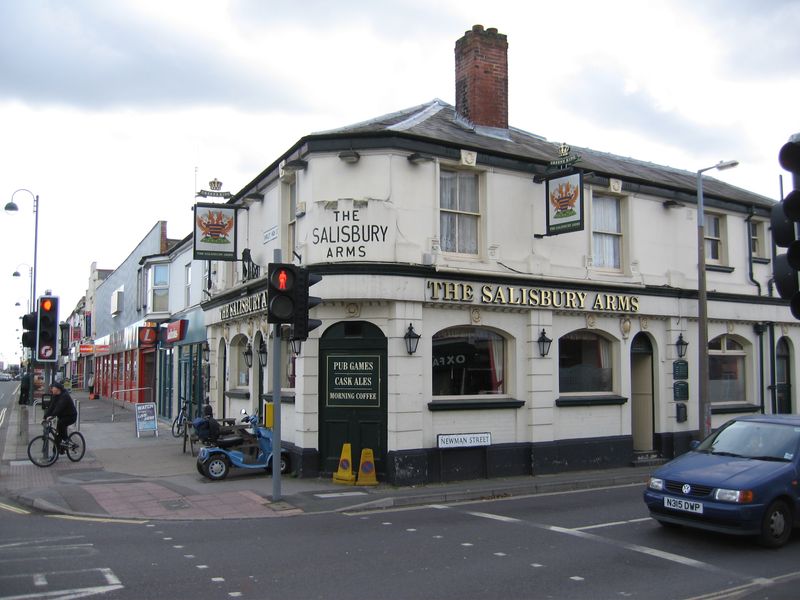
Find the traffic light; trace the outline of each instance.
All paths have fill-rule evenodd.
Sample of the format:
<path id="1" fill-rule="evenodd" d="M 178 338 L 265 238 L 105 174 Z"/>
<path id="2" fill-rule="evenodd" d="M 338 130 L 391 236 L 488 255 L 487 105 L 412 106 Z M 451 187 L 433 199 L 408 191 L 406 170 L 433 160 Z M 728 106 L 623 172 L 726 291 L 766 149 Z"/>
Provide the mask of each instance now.
<path id="1" fill-rule="evenodd" d="M 779 152 L 779 162 L 782 168 L 793 174 L 793 190 L 779 203 L 773 206 L 771 213 L 771 226 L 773 238 L 777 246 L 787 248 L 787 252 L 776 256 L 773 262 L 773 278 L 780 297 L 790 301 L 790 309 L 795 319 L 800 319 L 800 285 L 798 281 L 798 272 L 800 268 L 800 241 L 797 236 L 796 223 L 800 221 L 800 134 L 794 134 Z"/>
<path id="2" fill-rule="evenodd" d="M 308 338 L 308 332 L 320 326 L 323 321 L 309 318 L 309 310 L 322 302 L 321 298 L 313 296 L 309 296 L 309 287 L 317 283 L 322 280 L 321 276 L 310 272 L 304 268 L 299 268 L 297 274 L 298 276 L 295 288 L 295 304 L 296 308 L 293 328 L 292 339 L 304 341 Z"/>
<path id="3" fill-rule="evenodd" d="M 22 337 L 22 346 L 28 348 L 35 349 L 37 334 L 36 336 L 37 324 L 37 312 L 32 312 L 22 316 L 22 326 L 24 330 Z"/>
<path id="4" fill-rule="evenodd" d="M 281 263 L 269 263 L 268 268 L 268 323 L 283 323 L 290 324 L 294 322 L 296 311 L 295 291 L 297 279 L 297 267 L 291 264 Z"/>
<path id="5" fill-rule="evenodd" d="M 59 298 L 54 296 L 41 296 L 38 301 L 36 342 L 35 360 L 39 362 L 57 362 L 58 358 L 58 341 L 59 333 L 58 310 Z"/>

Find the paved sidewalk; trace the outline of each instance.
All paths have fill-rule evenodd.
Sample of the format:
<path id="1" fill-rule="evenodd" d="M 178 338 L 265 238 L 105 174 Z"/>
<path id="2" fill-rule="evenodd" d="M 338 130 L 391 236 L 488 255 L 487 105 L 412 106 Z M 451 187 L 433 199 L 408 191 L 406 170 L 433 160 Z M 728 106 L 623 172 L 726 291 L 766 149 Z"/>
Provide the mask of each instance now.
<path id="1" fill-rule="evenodd" d="M 13 405 L 6 426 L 6 441 L 0 464 L 0 495 L 18 504 L 48 512 L 115 518 L 180 520 L 283 517 L 307 513 L 366 510 L 433 503 L 463 501 L 628 484 L 643 483 L 650 469 L 645 467 L 602 470 L 530 477 L 515 477 L 410 487 L 396 487 L 384 484 L 366 487 L 343 486 L 325 478 L 303 479 L 284 474 L 281 479 L 281 499 L 272 503 L 272 480 L 269 475 L 235 472 L 222 482 L 210 482 L 196 471 L 196 459 L 189 450 L 183 451 L 183 439 L 172 437 L 169 422 L 158 421 L 158 435 L 148 431 L 137 437 L 131 405 L 124 408 L 107 400 L 89 400 L 86 393 L 77 390 L 72 395 L 80 405 L 80 429 L 87 441 L 87 453 L 82 461 L 73 464 L 64 456 L 48 468 L 35 467 L 27 458 L 27 440 L 39 433 L 42 412 L 38 408 Z"/>

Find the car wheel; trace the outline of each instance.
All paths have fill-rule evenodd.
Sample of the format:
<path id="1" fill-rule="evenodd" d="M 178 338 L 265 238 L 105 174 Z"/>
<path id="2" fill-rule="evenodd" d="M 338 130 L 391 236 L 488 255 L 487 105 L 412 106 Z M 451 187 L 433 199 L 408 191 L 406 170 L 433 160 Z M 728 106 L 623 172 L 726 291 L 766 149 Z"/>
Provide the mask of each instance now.
<path id="1" fill-rule="evenodd" d="M 763 516 L 760 535 L 758 537 L 758 541 L 760 545 L 770 548 L 777 548 L 783 546 L 789 539 L 792 533 L 793 519 L 791 511 L 786 503 L 780 500 L 777 500 L 768 507 Z"/>

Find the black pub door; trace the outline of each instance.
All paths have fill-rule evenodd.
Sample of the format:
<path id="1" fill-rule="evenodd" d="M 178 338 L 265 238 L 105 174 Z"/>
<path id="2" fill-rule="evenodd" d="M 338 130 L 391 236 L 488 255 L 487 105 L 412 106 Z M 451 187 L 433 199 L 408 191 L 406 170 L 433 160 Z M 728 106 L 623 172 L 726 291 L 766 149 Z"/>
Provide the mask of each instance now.
<path id="1" fill-rule="evenodd" d="M 387 340 L 379 328 L 368 322 L 359 321 L 339 323 L 327 329 L 320 341 L 319 374 L 319 406 L 320 422 L 319 443 L 321 464 L 319 469 L 324 473 L 336 472 L 344 443 L 351 443 L 353 471 L 357 473 L 362 450 L 368 448 L 373 451 L 377 474 L 385 474 L 387 443 Z"/>

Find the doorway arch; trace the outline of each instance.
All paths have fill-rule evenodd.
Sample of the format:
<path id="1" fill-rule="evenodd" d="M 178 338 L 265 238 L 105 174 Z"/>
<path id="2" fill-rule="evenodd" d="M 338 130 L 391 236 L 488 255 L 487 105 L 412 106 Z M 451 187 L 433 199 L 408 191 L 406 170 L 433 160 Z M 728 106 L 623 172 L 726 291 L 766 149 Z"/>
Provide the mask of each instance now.
<path id="1" fill-rule="evenodd" d="M 385 474 L 386 468 L 388 407 L 387 402 L 387 339 L 381 330 L 373 324 L 365 321 L 348 321 L 335 324 L 326 330 L 320 340 L 319 369 L 319 434 L 320 470 L 324 473 L 336 472 L 344 443 L 350 443 L 354 470 L 357 470 L 362 449 L 368 448 L 373 451 L 377 474 Z"/>
<path id="2" fill-rule="evenodd" d="M 633 339 L 630 352 L 631 394 L 632 418 L 631 423 L 634 452 L 641 453 L 654 452 L 655 407 L 653 366 L 653 348 L 650 338 L 646 333 L 640 332 Z"/>

